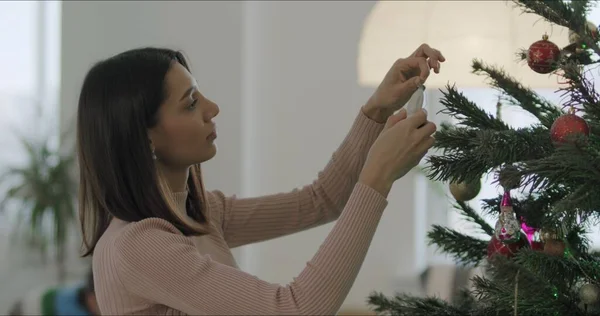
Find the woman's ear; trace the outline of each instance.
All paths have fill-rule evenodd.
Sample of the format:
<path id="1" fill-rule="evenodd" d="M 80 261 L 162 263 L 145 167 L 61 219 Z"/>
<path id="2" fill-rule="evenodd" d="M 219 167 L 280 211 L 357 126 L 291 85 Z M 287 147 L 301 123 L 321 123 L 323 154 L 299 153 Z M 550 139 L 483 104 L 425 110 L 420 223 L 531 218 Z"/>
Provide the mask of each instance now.
<path id="1" fill-rule="evenodd" d="M 157 146 L 160 147 L 160 136 L 157 130 L 153 128 L 147 130 L 147 134 L 150 145 L 153 146 L 153 147 L 155 150 Z"/>
<path id="2" fill-rule="evenodd" d="M 148 138 L 149 144 L 152 154 L 153 159 L 156 160 L 156 150 L 155 143 L 153 140 L 156 136 L 154 131 L 152 130 L 148 130 Z"/>
<path id="3" fill-rule="evenodd" d="M 156 131 L 153 129 L 148 129 L 147 132 L 148 138 L 151 144 L 155 140 L 156 136 Z"/>

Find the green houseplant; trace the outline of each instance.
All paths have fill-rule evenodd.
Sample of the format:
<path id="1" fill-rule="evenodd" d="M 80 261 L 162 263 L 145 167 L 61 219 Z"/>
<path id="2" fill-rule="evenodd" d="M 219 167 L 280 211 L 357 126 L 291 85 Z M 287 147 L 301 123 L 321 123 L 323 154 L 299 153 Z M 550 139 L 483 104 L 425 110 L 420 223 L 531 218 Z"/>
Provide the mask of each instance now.
<path id="1" fill-rule="evenodd" d="M 14 236 L 24 237 L 28 245 L 40 251 L 42 258 L 46 260 L 49 249 L 53 254 L 53 258 L 58 270 L 57 275 L 59 282 L 64 282 L 66 275 L 65 265 L 69 234 L 76 218 L 74 201 L 76 197 L 77 188 L 71 172 L 73 170 L 75 157 L 71 154 L 61 154 L 57 146 L 52 146 L 50 138 L 42 137 L 29 138 L 21 136 L 21 143 L 28 159 L 21 164 L 8 167 L 0 171 L 0 212 L 5 212 L 10 209 L 16 214 L 18 224 L 13 227 Z"/>

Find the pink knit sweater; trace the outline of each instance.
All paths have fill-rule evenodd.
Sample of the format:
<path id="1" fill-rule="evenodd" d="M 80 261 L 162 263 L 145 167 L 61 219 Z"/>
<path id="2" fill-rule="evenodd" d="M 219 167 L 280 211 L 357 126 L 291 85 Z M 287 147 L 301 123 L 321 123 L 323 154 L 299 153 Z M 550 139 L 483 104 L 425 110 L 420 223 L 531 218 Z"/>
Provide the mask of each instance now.
<path id="1" fill-rule="evenodd" d="M 156 218 L 150 218 L 129 224 L 115 218 L 99 242 L 93 255 L 93 264 L 97 299 L 103 315 L 168 315 L 177 314 L 204 315 L 331 315 L 337 313 L 352 286 L 362 264 L 387 202 L 381 194 L 357 181 L 370 147 L 383 127 L 360 113 L 348 134 L 325 168 L 311 185 L 290 192 L 255 198 L 228 197 L 217 191 L 208 192 L 208 205 L 215 228 L 211 234 L 200 237 L 185 237 L 169 222 Z M 287 285 L 272 284 L 239 270 L 229 249 L 298 232 L 338 219 L 327 238 L 303 270 Z M 181 212 L 185 212 L 186 193 L 174 193 Z"/>

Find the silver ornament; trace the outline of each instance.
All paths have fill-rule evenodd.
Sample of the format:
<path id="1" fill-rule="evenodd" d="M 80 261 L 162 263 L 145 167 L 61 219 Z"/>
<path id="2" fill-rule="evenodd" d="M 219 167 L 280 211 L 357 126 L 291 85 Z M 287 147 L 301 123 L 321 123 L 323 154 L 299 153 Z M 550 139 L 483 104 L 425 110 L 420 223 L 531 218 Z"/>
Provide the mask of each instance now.
<path id="1" fill-rule="evenodd" d="M 505 243 L 510 243 L 518 241 L 521 238 L 520 231 L 521 230 L 520 225 L 512 209 L 510 212 L 502 211 L 496 224 L 495 229 L 495 234 L 498 239 Z"/>

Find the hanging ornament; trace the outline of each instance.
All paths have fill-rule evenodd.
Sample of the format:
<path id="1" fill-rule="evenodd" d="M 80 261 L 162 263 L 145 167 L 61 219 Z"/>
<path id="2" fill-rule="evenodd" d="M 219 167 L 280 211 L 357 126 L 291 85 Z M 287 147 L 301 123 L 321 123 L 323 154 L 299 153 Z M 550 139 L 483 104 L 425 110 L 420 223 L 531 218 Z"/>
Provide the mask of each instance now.
<path id="1" fill-rule="evenodd" d="M 585 284 L 580 288 L 579 293 L 580 298 L 582 303 L 583 303 L 587 305 L 593 305 L 597 304 L 600 300 L 600 289 L 597 285 L 593 284 Z"/>
<path id="2" fill-rule="evenodd" d="M 592 22 L 591 21 L 587 21 L 586 25 L 588 33 L 596 42 L 598 39 L 599 31 L 597 26 Z M 569 42 L 570 44 L 574 44 L 580 48 L 583 44 L 584 45 L 579 35 L 570 29 L 568 33 Z"/>
<path id="3" fill-rule="evenodd" d="M 450 191 L 454 198 L 458 201 L 465 202 L 471 200 L 476 197 L 479 193 L 481 189 L 481 180 L 477 179 L 470 182 L 453 182 L 449 184 Z"/>
<path id="4" fill-rule="evenodd" d="M 530 248 L 535 251 L 542 251 L 544 246 L 541 235 L 542 232 L 539 228 L 529 225 L 525 217 L 521 215 L 520 219 L 521 229 L 524 234 L 526 239 L 529 244 Z"/>
<path id="5" fill-rule="evenodd" d="M 534 71 L 541 74 L 547 74 L 557 69 L 558 67 L 558 62 L 560 58 L 560 50 L 557 45 L 552 42 L 548 40 L 548 36 L 544 35 L 541 40 L 535 42 L 529 47 L 527 57 L 527 61 L 530 68 Z"/>
<path id="6" fill-rule="evenodd" d="M 541 229 L 539 232 L 540 238 L 542 242 L 545 242 L 551 240 L 557 240 L 559 239 L 558 235 L 555 231 L 545 228 L 547 229 Z"/>
<path id="7" fill-rule="evenodd" d="M 564 256 L 565 251 L 566 247 L 565 243 L 561 240 L 555 239 L 545 240 L 544 245 L 543 252 L 548 255 L 553 256 L 561 257 Z"/>
<path id="8" fill-rule="evenodd" d="M 543 252 L 548 255 L 561 257 L 564 256 L 566 246 L 561 237 L 556 231 L 551 229 L 545 228 L 540 231 L 539 234 L 543 243 Z"/>
<path id="9" fill-rule="evenodd" d="M 506 191 L 503 196 L 501 204 L 501 209 L 499 217 L 497 222 L 496 222 L 494 234 L 497 239 L 505 243 L 513 243 L 518 241 L 521 239 L 520 224 L 516 217 L 513 209 L 509 191 Z"/>
<path id="10" fill-rule="evenodd" d="M 575 114 L 575 109 L 571 108 L 568 114 L 565 114 L 556 119 L 552 125 L 550 131 L 550 135 L 553 142 L 558 145 L 564 143 L 568 142 L 578 135 L 589 136 L 590 129 L 587 123 L 584 119 L 580 117 Z"/>
<path id="11" fill-rule="evenodd" d="M 539 228 L 535 228 L 527 225 L 523 219 L 521 222 L 522 228 L 525 233 L 527 240 L 529 243 L 530 249 L 534 250 L 535 251 L 543 251 L 544 247 L 544 243 L 543 243 L 541 235 L 541 231 Z M 532 230 L 534 232 L 531 234 Z"/>
<path id="12" fill-rule="evenodd" d="M 543 251 L 544 247 L 544 243 L 540 241 L 532 241 L 530 244 L 530 249 L 534 250 L 535 251 Z"/>
<path id="13" fill-rule="evenodd" d="M 533 243 L 536 241 L 540 241 L 539 230 L 539 228 L 533 227 L 528 225 L 525 218 L 522 216 L 520 217 L 521 227 L 522 231 L 524 232 L 528 242 L 533 248 Z"/>
<path id="14" fill-rule="evenodd" d="M 487 247 L 487 253 L 488 259 L 492 259 L 496 255 L 501 255 L 505 257 L 510 258 L 514 256 L 519 250 L 527 245 L 527 243 L 524 238 L 520 238 L 517 242 L 511 243 L 505 243 L 500 240 L 493 235 Z"/>

